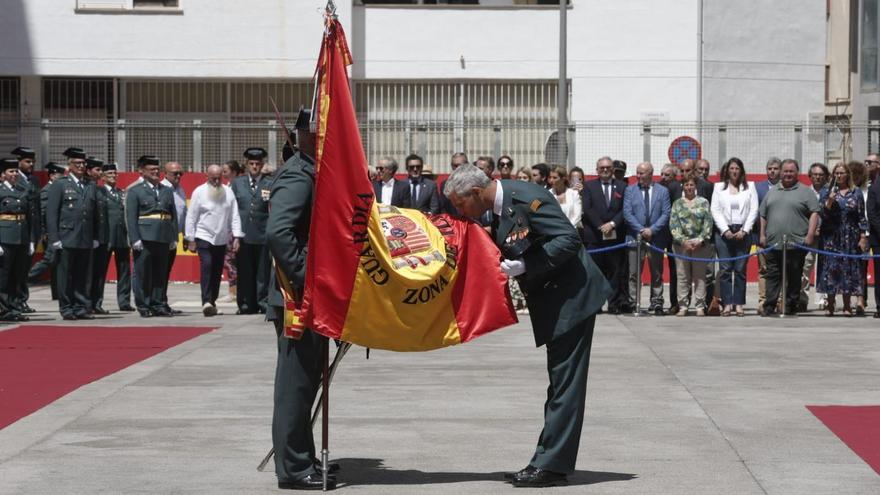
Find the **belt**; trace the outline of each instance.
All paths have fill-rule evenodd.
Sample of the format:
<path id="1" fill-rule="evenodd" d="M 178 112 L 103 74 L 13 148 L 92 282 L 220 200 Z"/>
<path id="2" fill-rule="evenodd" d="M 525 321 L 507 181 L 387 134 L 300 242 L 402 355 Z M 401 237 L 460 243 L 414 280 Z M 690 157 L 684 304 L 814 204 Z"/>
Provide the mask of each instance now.
<path id="1" fill-rule="evenodd" d="M 172 218 L 170 214 L 162 213 L 158 213 L 156 214 L 152 214 L 139 216 L 139 219 L 152 219 L 167 220 L 171 220 Z"/>
<path id="2" fill-rule="evenodd" d="M 22 221 L 26 219 L 26 215 L 24 214 L 0 214 L 0 221 Z"/>

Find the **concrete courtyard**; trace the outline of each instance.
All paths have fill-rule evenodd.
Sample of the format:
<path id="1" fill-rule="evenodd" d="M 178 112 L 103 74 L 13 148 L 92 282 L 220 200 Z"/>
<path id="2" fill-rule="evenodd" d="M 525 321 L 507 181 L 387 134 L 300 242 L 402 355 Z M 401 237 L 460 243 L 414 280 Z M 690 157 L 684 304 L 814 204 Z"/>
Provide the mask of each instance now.
<path id="1" fill-rule="evenodd" d="M 628 494 L 880 494 L 880 476 L 807 410 L 806 405 L 880 405 L 880 322 L 871 318 L 826 318 L 818 312 L 777 320 L 757 317 L 752 309 L 745 318 L 599 316 L 594 340 L 585 420 L 577 473 L 570 477 L 570 486 L 548 489 L 556 493 Z M 131 313 L 118 313 L 73 325 L 214 326 L 218 329 L 82 387 L 0 431 L 0 494 L 183 493 L 248 494 L 277 492 L 272 463 L 264 473 L 255 468 L 269 448 L 275 349 L 274 331 L 260 316 L 234 316 L 234 304 L 221 305 L 226 315 L 205 319 L 199 311 L 197 285 L 173 285 L 170 300 L 185 316 L 144 320 Z M 511 493 L 517 490 L 502 482 L 502 473 L 526 466 L 542 425 L 542 410 L 547 382 L 544 349 L 535 349 L 527 315 L 520 323 L 462 346 L 415 355 L 373 351 L 367 361 L 363 348 L 353 348 L 341 365 L 331 393 L 330 453 L 342 466 L 339 492 L 364 493 Z M 45 286 L 32 289 L 33 324 L 63 324 Z M 750 287 L 750 310 L 757 298 Z M 109 301 L 116 286 L 107 284 Z"/>

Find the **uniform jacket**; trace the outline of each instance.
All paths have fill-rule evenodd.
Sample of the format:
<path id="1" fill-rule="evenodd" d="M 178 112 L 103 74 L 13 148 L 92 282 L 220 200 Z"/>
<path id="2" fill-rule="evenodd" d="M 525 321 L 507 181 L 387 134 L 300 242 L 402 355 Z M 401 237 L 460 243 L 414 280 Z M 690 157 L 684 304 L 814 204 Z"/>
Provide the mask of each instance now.
<path id="1" fill-rule="evenodd" d="M 146 180 L 128 190 L 125 200 L 126 226 L 130 245 L 140 240 L 172 244 L 178 240 L 178 225 L 175 202 L 172 189 L 158 183 L 158 198 Z M 144 217 L 161 215 L 165 218 L 154 217 L 149 219 Z"/>
<path id="2" fill-rule="evenodd" d="M 407 179 L 405 182 L 410 189 L 411 203 L 411 208 L 416 209 L 425 213 L 434 214 L 440 213 L 440 203 L 437 188 L 437 184 L 432 180 L 422 177 L 420 183 L 417 200 L 412 197 L 412 179 Z"/>
<path id="3" fill-rule="evenodd" d="M 394 179 L 391 205 L 402 208 L 411 208 L 411 198 L 410 183 L 407 179 L 402 181 Z M 377 202 L 382 202 L 382 180 L 372 181 Z"/>
<path id="4" fill-rule="evenodd" d="M 285 163 L 283 168 L 276 173 L 271 189 L 271 207 L 267 225 L 266 237 L 269 250 L 276 265 L 285 275 L 300 297 L 305 283 L 306 261 L 312 200 L 315 177 L 314 162 L 308 157 L 298 152 Z M 268 306 L 283 307 L 283 300 L 274 270 L 270 277 Z"/>
<path id="5" fill-rule="evenodd" d="M 49 190 L 47 210 L 47 236 L 50 244 L 61 241 L 63 248 L 92 249 L 93 242 L 96 238 L 97 223 L 96 206 L 96 191 L 94 183 L 81 181 L 79 187 L 70 176 L 65 176 L 55 180 Z"/>
<path id="6" fill-rule="evenodd" d="M 32 227 L 31 216 L 30 190 L 20 189 L 14 186 L 10 189 L 5 182 L 0 181 L 0 244 L 25 246 L 30 244 L 33 231 Z M 21 219 L 3 219 L 7 215 L 14 215 Z"/>
<path id="7" fill-rule="evenodd" d="M 47 211 L 49 192 L 52 185 L 55 181 L 52 181 L 43 186 L 39 193 L 40 203 L 41 237 L 47 235 Z"/>
<path id="8" fill-rule="evenodd" d="M 671 205 L 668 190 L 660 184 L 654 182 L 651 193 L 650 222 L 645 226 L 645 209 L 643 193 L 638 183 L 627 187 L 624 197 L 624 216 L 627 226 L 627 241 L 635 240 L 639 232 L 644 228 L 649 227 L 652 232 L 651 244 L 661 248 L 668 247 L 672 238 L 668 227 L 671 210 Z"/>
<path id="9" fill-rule="evenodd" d="M 99 230 L 98 239 L 100 244 L 109 246 L 111 248 L 123 248 L 128 247 L 128 243 L 125 214 L 125 192 L 117 188 L 113 188 L 111 192 L 106 186 L 100 186 L 97 191 L 97 198 L 99 221 Z"/>
<path id="10" fill-rule="evenodd" d="M 567 333 L 598 311 L 611 293 L 609 284 L 587 253 L 575 228 L 564 214 L 555 198 L 546 188 L 527 182 L 512 180 L 499 180 L 503 194 L 502 211 L 492 237 L 506 258 L 522 257 L 526 266 L 526 272 L 517 278 L 527 300 L 536 345 L 540 346 Z"/>
<path id="11" fill-rule="evenodd" d="M 601 179 L 595 179 L 584 183 L 584 187 L 582 192 L 583 214 L 582 218 L 584 242 L 591 246 L 603 242 L 603 236 L 598 227 L 610 221 L 615 223 L 616 238 L 605 242 L 619 243 L 624 241 L 625 233 L 625 222 L 623 216 L 623 199 L 627 185 L 624 181 L 611 179 L 611 202 L 607 204 Z"/>
<path id="12" fill-rule="evenodd" d="M 269 215 L 269 202 L 273 179 L 262 175 L 257 179 L 256 188 L 252 191 L 250 185 L 250 177 L 248 173 L 234 179 L 231 183 L 232 191 L 236 200 L 244 236 L 243 241 L 252 244 L 265 244 L 267 223 Z"/>
<path id="13" fill-rule="evenodd" d="M 40 199 L 40 186 L 36 177 L 32 175 L 29 177 L 19 171 L 19 178 L 14 186 L 15 189 L 26 192 L 29 204 L 30 221 L 29 226 L 31 230 L 31 241 L 37 243 L 40 239 L 42 235 L 42 229 Z"/>

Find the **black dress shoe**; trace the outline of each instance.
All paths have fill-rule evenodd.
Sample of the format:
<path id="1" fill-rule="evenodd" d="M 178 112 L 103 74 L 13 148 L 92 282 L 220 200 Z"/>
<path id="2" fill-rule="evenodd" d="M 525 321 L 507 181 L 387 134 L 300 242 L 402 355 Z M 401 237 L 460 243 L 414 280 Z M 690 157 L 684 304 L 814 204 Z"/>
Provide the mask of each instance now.
<path id="1" fill-rule="evenodd" d="M 665 311 L 661 308 L 657 308 L 653 309 L 654 316 L 664 316 L 666 315 Z"/>
<path id="2" fill-rule="evenodd" d="M 107 315 L 111 314 L 110 313 L 110 312 L 104 309 L 99 307 L 100 308 L 96 308 L 93 310 L 94 314 Z"/>
<path id="3" fill-rule="evenodd" d="M 511 482 L 516 487 L 544 487 L 564 485 L 568 483 L 567 477 L 565 474 L 548 471 L 536 467 L 533 471 L 516 476 Z"/>
<path id="4" fill-rule="evenodd" d="M 328 474 L 333 474 L 337 473 L 340 469 L 340 464 L 333 462 L 328 462 Z M 320 476 L 322 469 L 322 465 L 320 461 L 314 458 L 313 463 L 314 467 L 318 472 Z"/>
<path id="5" fill-rule="evenodd" d="M 183 314 L 183 311 L 171 308 L 170 307 L 169 311 L 171 315 L 179 315 Z"/>
<path id="6" fill-rule="evenodd" d="M 75 320 L 78 318 L 74 315 L 70 314 L 65 314 L 67 315 L 62 315 L 63 320 Z"/>
<path id="7" fill-rule="evenodd" d="M 507 482 L 512 481 L 518 477 L 520 477 L 530 473 L 537 469 L 533 465 L 529 465 L 518 472 L 512 472 L 504 473 L 504 478 Z"/>
<path id="8" fill-rule="evenodd" d="M 76 319 L 81 320 L 92 320 L 96 318 L 92 315 L 87 313 L 84 313 L 76 315 Z"/>
<path id="9" fill-rule="evenodd" d="M 33 308 L 29 306 L 25 306 L 22 310 L 23 313 L 29 313 L 27 314 L 36 313 L 36 310 Z"/>
<path id="10" fill-rule="evenodd" d="M 141 317 L 145 318 L 149 318 L 153 316 L 154 316 L 152 312 L 148 310 L 138 310 L 139 313 Z"/>
<path id="11" fill-rule="evenodd" d="M 323 481 L 321 473 L 313 473 L 299 480 L 289 481 L 278 481 L 278 488 L 281 489 L 306 490 L 323 490 Z M 332 490 L 336 488 L 336 478 L 328 476 L 327 489 Z"/>
<path id="12" fill-rule="evenodd" d="M 172 316 L 171 312 L 163 309 L 159 310 L 155 310 L 153 311 L 153 315 L 159 317 L 170 317 Z"/>
<path id="13" fill-rule="evenodd" d="M 875 312 L 873 317 L 876 318 L 880 319 L 880 311 L 877 311 Z"/>
<path id="14" fill-rule="evenodd" d="M 119 307 L 120 311 L 128 312 L 132 312 L 135 311 L 135 308 L 129 305 L 125 306 Z"/>

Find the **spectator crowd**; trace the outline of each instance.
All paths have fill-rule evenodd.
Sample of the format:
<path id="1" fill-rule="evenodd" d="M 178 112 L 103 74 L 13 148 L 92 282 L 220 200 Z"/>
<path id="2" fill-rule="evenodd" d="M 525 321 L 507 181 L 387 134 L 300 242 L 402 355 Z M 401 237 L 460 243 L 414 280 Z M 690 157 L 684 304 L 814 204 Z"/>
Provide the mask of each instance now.
<path id="1" fill-rule="evenodd" d="M 627 163 L 607 157 L 597 159 L 594 178 L 588 180 L 583 169 L 541 163 L 517 167 L 511 157 L 478 156 L 473 163 L 490 178 L 527 181 L 544 187 L 582 237 L 585 246 L 613 288 L 605 310 L 613 315 L 637 310 L 644 265 L 648 266 L 650 314 L 744 316 L 749 257 L 757 257 L 759 288 L 757 311 L 763 316 L 807 311 L 810 287 L 815 279 L 816 305 L 828 315 L 865 315 L 868 263 L 864 253 L 880 250 L 880 158 L 874 153 L 861 162 L 836 163 L 830 170 L 820 162 L 803 171 L 796 159 L 768 159 L 763 181 L 749 181 L 745 164 L 735 156 L 722 165 L 715 181 L 710 181 L 711 164 L 705 160 L 685 160 L 656 170 L 650 162 L 636 165 L 634 177 L 627 177 Z M 41 188 L 34 173 L 35 151 L 19 146 L 0 165 L 0 320 L 28 321 L 28 284 L 49 272 L 52 293 L 64 320 L 91 319 L 105 313 L 104 286 L 111 258 L 115 260 L 117 305 L 120 311 L 138 311 L 142 317 L 167 317 L 179 313 L 168 304 L 168 283 L 182 237 L 182 249 L 199 255 L 202 314 L 216 316 L 222 273 L 226 275 L 239 314 L 266 313 L 271 263 L 266 242 L 266 225 L 273 176 L 262 148 L 247 148 L 242 160 L 207 166 L 205 182 L 192 191 L 189 202 L 181 184 L 183 165 L 146 154 L 138 160 L 139 179 L 124 190 L 118 187 L 116 165 L 87 155 L 81 148 L 67 148 L 65 164 L 46 163 L 47 183 Z M 403 160 L 404 171 L 393 157 L 382 158 L 369 170 L 377 202 L 428 213 L 459 215 L 423 158 L 413 153 Z M 518 312 L 529 311 L 516 281 L 511 278 L 510 289 Z M 452 170 L 470 161 L 465 153 L 454 153 L 450 162 Z M 491 232 L 492 212 L 474 219 Z M 44 256 L 32 267 L 32 258 L 41 244 Z M 664 295 L 664 271 L 669 279 L 668 307 Z M 880 277 L 880 267 L 874 262 L 874 281 Z M 875 304 L 880 308 L 880 292 L 874 291 Z M 801 174 L 808 174 L 809 184 L 800 180 Z"/>

